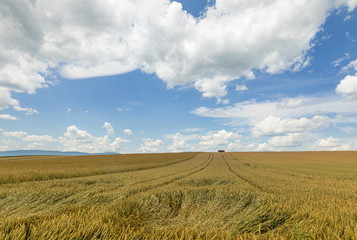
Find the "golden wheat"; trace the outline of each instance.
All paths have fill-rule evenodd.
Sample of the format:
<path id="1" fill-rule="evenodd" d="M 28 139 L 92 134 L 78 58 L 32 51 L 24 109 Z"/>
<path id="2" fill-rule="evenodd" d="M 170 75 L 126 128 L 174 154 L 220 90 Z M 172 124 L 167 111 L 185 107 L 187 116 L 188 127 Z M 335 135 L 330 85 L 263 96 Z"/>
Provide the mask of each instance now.
<path id="1" fill-rule="evenodd" d="M 357 239 L 357 152 L 293 152 L 289 153 L 206 153 L 115 155 L 109 156 L 1 158 L 0 165 L 0 239 Z"/>

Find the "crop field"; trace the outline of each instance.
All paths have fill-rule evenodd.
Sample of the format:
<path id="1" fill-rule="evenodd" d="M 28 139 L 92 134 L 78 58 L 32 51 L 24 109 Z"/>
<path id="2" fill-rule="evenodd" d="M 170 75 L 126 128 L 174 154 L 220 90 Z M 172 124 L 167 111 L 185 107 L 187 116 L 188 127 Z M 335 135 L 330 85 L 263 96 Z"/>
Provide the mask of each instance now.
<path id="1" fill-rule="evenodd" d="M 5 157 L 0 158 L 0 239 L 357 239 L 357 152 L 330 152 L 230 153 L 221 153 L 125 154 L 121 155 L 64 157 L 50 156 Z"/>

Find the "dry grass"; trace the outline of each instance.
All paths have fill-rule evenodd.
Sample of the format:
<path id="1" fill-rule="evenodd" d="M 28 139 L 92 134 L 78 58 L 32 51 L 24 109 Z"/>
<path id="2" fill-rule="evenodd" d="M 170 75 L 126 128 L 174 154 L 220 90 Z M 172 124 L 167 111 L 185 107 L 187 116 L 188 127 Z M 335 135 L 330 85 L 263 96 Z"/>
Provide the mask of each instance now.
<path id="1" fill-rule="evenodd" d="M 104 157 L 41 158 L 21 159 L 17 164 L 11 165 L 9 159 L 0 165 L 18 173 L 16 183 L 9 183 L 9 180 L 2 180 L 0 187 L 0 239 L 357 239 L 357 152 L 305 152 L 303 153 L 233 153 L 165 154 L 135 155 L 124 155 Z M 35 170 L 39 173 L 44 172 L 56 175 L 60 169 L 66 174 L 64 179 L 56 177 L 52 180 L 34 181 L 28 175 Z M 106 167 L 113 170 L 106 174 Z M 2 170 L 1 179 L 6 172 Z M 16 171 L 10 166 L 17 166 Z"/>

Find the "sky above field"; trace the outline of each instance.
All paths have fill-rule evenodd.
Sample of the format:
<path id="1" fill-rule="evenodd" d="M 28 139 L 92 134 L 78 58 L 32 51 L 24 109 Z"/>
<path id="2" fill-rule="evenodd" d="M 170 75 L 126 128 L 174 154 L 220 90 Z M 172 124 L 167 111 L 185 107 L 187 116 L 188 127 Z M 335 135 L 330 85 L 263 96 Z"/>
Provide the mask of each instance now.
<path id="1" fill-rule="evenodd" d="M 32 1 L 18 0 L 1 0 L 0 5 L 0 150 L 34 149 L 89 152 L 93 153 L 108 152 L 128 153 L 137 152 L 215 151 L 221 149 L 237 151 L 357 150 L 357 0 L 301 0 L 297 1 L 275 0 L 215 0 L 184 0 L 180 1 L 158 0 L 87 0 L 67 1 L 43 0 Z"/>

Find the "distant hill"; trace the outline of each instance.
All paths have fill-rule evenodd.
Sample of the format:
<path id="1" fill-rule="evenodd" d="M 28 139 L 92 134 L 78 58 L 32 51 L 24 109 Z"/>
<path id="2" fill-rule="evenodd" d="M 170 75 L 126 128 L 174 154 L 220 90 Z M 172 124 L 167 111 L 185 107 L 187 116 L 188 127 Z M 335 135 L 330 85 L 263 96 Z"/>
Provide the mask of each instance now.
<path id="1" fill-rule="evenodd" d="M 0 156 L 17 156 L 36 155 L 53 155 L 70 156 L 89 155 L 100 155 L 119 154 L 117 153 L 110 152 L 106 153 L 97 153 L 93 154 L 81 152 L 68 152 L 56 151 L 36 150 L 14 150 L 12 151 L 0 151 Z"/>

